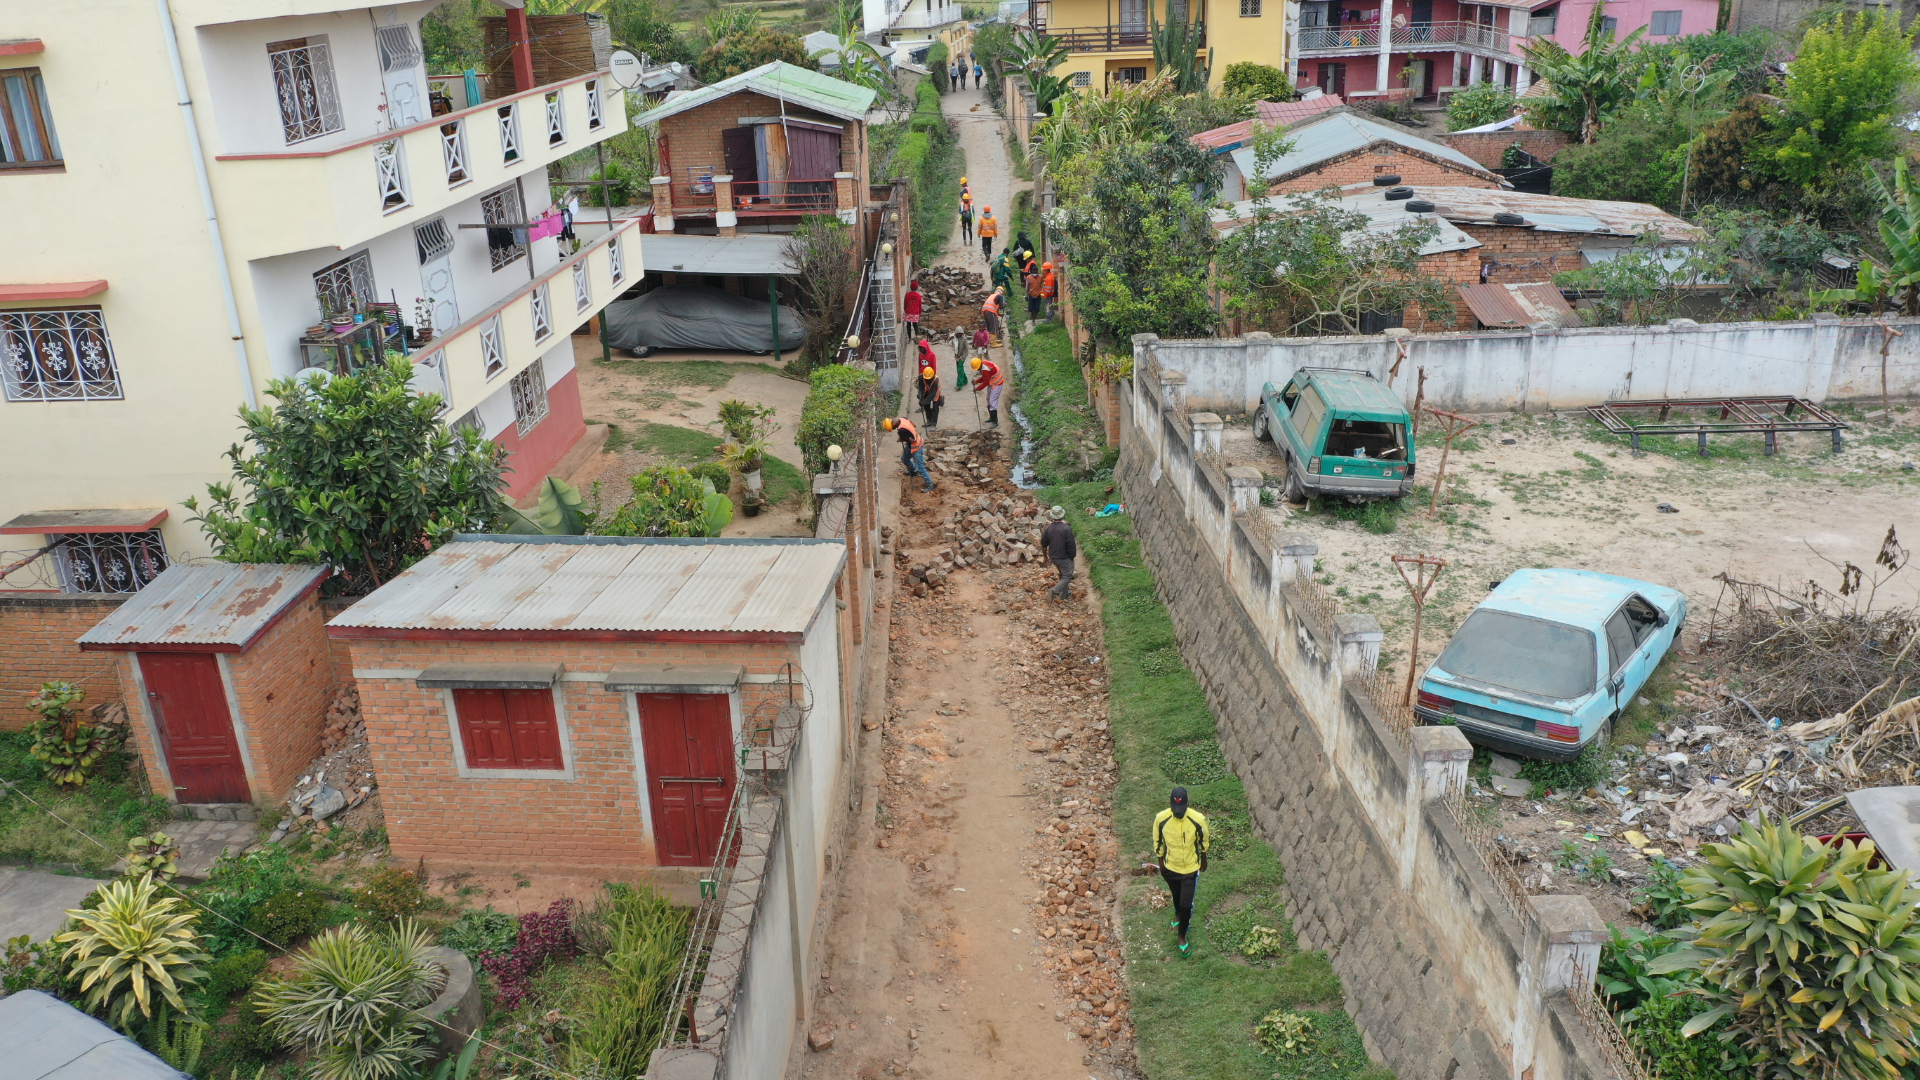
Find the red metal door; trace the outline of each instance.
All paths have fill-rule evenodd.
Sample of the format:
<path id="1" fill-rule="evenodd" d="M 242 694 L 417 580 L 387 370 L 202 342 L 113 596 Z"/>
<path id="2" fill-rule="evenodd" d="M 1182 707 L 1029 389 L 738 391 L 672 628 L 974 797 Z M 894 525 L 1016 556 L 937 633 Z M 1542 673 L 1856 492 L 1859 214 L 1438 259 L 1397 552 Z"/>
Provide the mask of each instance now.
<path id="1" fill-rule="evenodd" d="M 138 658 L 151 710 L 178 801 L 185 803 L 240 803 L 251 798 L 216 658 L 206 653 L 141 653 Z"/>
<path id="2" fill-rule="evenodd" d="M 728 696 L 715 694 L 639 694 L 638 698 L 658 863 L 669 866 L 708 866 L 714 863 L 735 786 L 734 752 Z"/>

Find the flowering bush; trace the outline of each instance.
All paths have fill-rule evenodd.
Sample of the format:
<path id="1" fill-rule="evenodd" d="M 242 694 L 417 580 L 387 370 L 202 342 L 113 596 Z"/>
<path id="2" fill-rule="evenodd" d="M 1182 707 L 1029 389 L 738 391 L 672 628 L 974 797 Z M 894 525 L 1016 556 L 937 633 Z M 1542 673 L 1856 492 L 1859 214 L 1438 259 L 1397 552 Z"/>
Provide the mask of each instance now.
<path id="1" fill-rule="evenodd" d="M 528 913 L 520 916 L 517 942 L 508 953 L 482 952 L 479 957 L 480 965 L 494 977 L 499 993 L 499 1006 L 507 1011 L 517 1008 L 530 991 L 531 980 L 553 961 L 570 958 L 580 950 L 573 928 L 572 900 L 561 899 L 556 901 L 543 913 Z"/>

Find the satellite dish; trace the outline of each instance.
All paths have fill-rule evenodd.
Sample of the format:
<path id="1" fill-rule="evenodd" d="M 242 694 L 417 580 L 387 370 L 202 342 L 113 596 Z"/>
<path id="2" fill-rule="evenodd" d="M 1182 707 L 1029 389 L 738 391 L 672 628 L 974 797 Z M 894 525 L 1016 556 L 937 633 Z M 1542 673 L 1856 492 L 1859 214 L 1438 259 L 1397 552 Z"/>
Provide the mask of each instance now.
<path id="1" fill-rule="evenodd" d="M 447 395 L 446 382 L 438 368 L 425 364 L 415 364 L 413 373 L 408 380 L 408 389 L 417 395 L 433 394 L 445 399 Z"/>
<path id="2" fill-rule="evenodd" d="M 330 381 L 334 376 L 331 370 L 321 367 L 307 367 L 296 372 L 294 378 L 297 383 L 318 387 Z"/>
<path id="3" fill-rule="evenodd" d="M 617 50 L 610 55 L 609 62 L 610 74 L 615 83 L 623 89 L 631 90 L 640 84 L 643 72 L 643 65 L 641 59 L 628 50 Z"/>

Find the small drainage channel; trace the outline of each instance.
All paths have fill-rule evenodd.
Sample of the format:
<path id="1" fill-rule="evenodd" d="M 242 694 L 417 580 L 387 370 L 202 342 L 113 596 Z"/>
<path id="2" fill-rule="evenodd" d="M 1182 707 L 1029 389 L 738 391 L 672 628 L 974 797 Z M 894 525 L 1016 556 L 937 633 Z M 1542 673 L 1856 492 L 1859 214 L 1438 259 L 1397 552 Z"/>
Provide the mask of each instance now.
<path id="1" fill-rule="evenodd" d="M 1018 488 L 1031 490 L 1041 486 L 1033 477 L 1031 461 L 1034 450 L 1033 428 L 1017 400 L 1009 406 L 1009 413 L 1021 429 L 1020 453 L 1010 474 L 1011 482 Z M 1011 350 L 1016 374 L 1024 378 L 1024 362 L 1019 347 L 1015 346 Z"/>

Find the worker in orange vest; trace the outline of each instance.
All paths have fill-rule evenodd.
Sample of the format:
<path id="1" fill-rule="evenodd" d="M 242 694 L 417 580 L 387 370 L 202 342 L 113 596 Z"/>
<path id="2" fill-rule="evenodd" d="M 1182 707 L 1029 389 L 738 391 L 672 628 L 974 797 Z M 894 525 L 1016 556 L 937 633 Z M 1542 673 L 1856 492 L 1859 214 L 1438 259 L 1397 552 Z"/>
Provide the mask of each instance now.
<path id="1" fill-rule="evenodd" d="M 1005 316 L 1006 298 L 1006 291 L 1004 287 L 997 287 L 984 302 L 982 308 L 982 323 L 989 332 L 992 347 L 1001 346 L 1001 323 Z"/>
<path id="2" fill-rule="evenodd" d="M 917 386 L 918 400 L 929 429 L 937 427 L 938 419 L 944 400 L 944 392 L 940 384 L 936 367 L 929 361 L 921 369 Z"/>
<path id="3" fill-rule="evenodd" d="M 1044 279 L 1037 269 L 1033 272 L 1025 275 L 1025 280 L 1029 318 L 1037 323 L 1043 318 L 1044 296 Z"/>
<path id="4" fill-rule="evenodd" d="M 1053 306 L 1057 298 L 1057 288 L 1058 284 L 1053 264 L 1049 261 L 1042 264 L 1042 283 L 1043 311 L 1047 316 L 1051 317 Z"/>
<path id="5" fill-rule="evenodd" d="M 978 393 L 984 389 L 987 393 L 989 426 L 997 427 L 998 421 L 997 414 L 1005 379 L 1002 369 L 990 359 L 976 357 L 968 362 L 975 374 L 973 382 L 974 393 Z"/>
<path id="6" fill-rule="evenodd" d="M 999 226 L 990 206 L 984 206 L 976 230 L 982 246 L 983 260 L 991 262 L 993 245 L 999 231 Z"/>
<path id="7" fill-rule="evenodd" d="M 902 446 L 902 462 L 909 475 L 920 477 L 924 482 L 923 491 L 931 492 L 934 486 L 925 464 L 925 440 L 910 419 L 903 416 L 881 420 L 881 430 L 897 432 Z"/>

